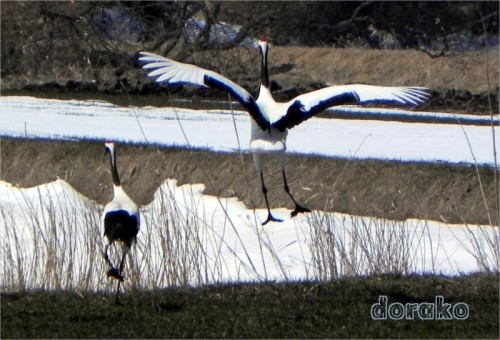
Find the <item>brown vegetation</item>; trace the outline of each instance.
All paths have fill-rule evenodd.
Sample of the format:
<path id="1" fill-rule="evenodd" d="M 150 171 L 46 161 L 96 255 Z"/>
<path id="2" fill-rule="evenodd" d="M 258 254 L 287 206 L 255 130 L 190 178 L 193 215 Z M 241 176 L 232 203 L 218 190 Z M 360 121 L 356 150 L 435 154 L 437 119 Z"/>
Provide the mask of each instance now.
<path id="1" fill-rule="evenodd" d="M 489 98 L 494 108 L 498 107 L 498 47 L 463 51 L 450 39 L 465 35 L 465 44 L 473 40 L 487 48 L 486 40 L 498 34 L 498 6 L 491 2 L 330 2 L 283 3 L 277 2 L 32 2 L 17 1 L 1 3 L 2 91 L 34 90 L 44 92 L 158 93 L 165 90 L 151 84 L 136 63 L 136 52 L 143 50 L 153 51 L 181 61 L 193 63 L 218 71 L 255 92 L 259 82 L 257 52 L 253 48 L 233 47 L 244 38 L 268 36 L 274 45 L 270 54 L 271 75 L 279 90 L 275 97 L 285 99 L 304 91 L 330 84 L 361 83 L 391 85 L 427 86 L 434 91 L 430 109 L 454 109 L 474 113 L 486 113 Z M 241 33 L 232 44 L 210 44 L 209 28 L 221 21 L 242 26 Z M 383 49 L 372 41 L 370 25 L 398 39 L 397 49 Z M 208 23 L 192 43 L 187 43 L 183 30 L 188 19 L 195 17 Z"/>
<path id="2" fill-rule="evenodd" d="M 473 167 L 464 165 L 451 167 L 444 164 L 427 164 L 392 162 L 354 161 L 307 156 L 289 156 L 289 182 L 296 197 L 310 208 L 395 219 L 418 218 L 457 223 L 489 223 L 485 200 L 494 215 L 495 199 L 494 170 L 488 167 L 479 170 L 486 197 L 484 201 L 480 188 L 477 173 Z M 260 183 L 250 155 L 218 154 L 180 149 L 168 149 L 151 146 L 118 145 L 121 174 L 124 186 L 134 200 L 140 205 L 149 204 L 162 181 L 168 178 L 176 178 L 179 185 L 186 183 L 205 183 L 206 194 L 240 198 L 249 208 L 265 208 L 265 203 L 260 191 Z M 66 180 L 82 194 L 102 204 L 110 200 L 112 193 L 110 176 L 107 164 L 103 157 L 103 144 L 99 142 L 66 142 L 22 140 L 2 138 L 1 153 L 1 179 L 22 187 L 30 187 L 60 178 Z M 282 189 L 281 175 L 278 168 L 271 166 L 267 177 L 271 207 L 292 207 L 288 197 Z"/>

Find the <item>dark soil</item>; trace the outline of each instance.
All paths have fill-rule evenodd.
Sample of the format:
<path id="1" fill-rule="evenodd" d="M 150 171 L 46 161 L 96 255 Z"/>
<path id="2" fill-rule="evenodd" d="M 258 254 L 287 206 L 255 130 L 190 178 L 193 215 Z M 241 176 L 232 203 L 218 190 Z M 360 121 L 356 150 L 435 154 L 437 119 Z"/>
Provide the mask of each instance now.
<path id="1" fill-rule="evenodd" d="M 188 288 L 172 288 L 156 291 L 133 291 L 122 296 L 122 305 L 114 305 L 114 296 L 96 293 L 56 292 L 1 293 L 1 338 L 356 338 L 499 338 L 499 275 L 482 274 L 459 277 L 418 276 L 401 277 L 392 275 L 357 278 L 341 279 L 325 283 L 275 283 L 220 285 L 194 289 Z M 435 304 L 436 296 L 442 296 L 445 303 L 451 304 L 451 320 L 436 320 L 437 313 L 431 320 L 423 320 L 416 314 L 413 319 L 393 320 L 388 315 L 386 320 L 373 320 L 371 314 L 371 307 L 379 301 L 380 296 L 387 296 L 388 306 L 398 302 L 402 305 L 428 303 Z M 452 308 L 460 303 L 466 304 L 469 315 L 463 320 L 456 319 Z"/>
<path id="2" fill-rule="evenodd" d="M 296 198 L 309 208 L 401 220 L 409 218 L 429 219 L 452 223 L 497 224 L 495 174 L 494 168 L 477 168 L 467 165 L 435 164 L 336 159 L 313 156 L 289 155 L 288 160 L 288 182 Z M 119 170 L 124 188 L 139 205 L 146 205 L 152 201 L 154 193 L 162 182 L 169 178 L 177 179 L 178 186 L 187 183 L 204 183 L 206 187 L 205 194 L 227 197 L 238 197 L 250 208 L 265 208 L 259 177 L 250 154 L 229 154 L 141 145 L 127 145 L 119 144 L 117 148 Z M 111 178 L 102 141 L 54 141 L 13 139 L 2 137 L 1 142 L 1 179 L 22 187 L 36 186 L 60 178 L 65 180 L 82 194 L 102 204 L 110 200 L 112 195 Z M 265 177 L 271 206 L 293 208 L 293 204 L 283 189 L 282 177 L 278 166 L 271 162 Z"/>

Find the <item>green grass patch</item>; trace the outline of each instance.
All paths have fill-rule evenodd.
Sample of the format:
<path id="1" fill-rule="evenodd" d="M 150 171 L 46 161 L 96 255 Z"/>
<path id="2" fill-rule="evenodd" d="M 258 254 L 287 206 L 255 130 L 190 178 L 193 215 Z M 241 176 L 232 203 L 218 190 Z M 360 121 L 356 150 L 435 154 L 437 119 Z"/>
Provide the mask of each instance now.
<path id="1" fill-rule="evenodd" d="M 290 283 L 229 284 L 194 288 L 171 288 L 155 291 L 130 291 L 121 296 L 122 305 L 114 305 L 114 294 L 55 292 L 1 293 L 1 338 L 8 338 L 499 338 L 499 274 L 475 274 L 461 277 L 421 276 L 398 276 L 390 275 L 340 279 L 325 283 L 304 282 Z M 418 316 L 413 320 L 373 320 L 370 311 L 381 295 L 387 296 L 389 303 L 434 303 L 436 296 L 443 296 L 446 303 L 455 304 L 462 302 L 468 306 L 469 314 L 465 320 L 421 320 Z"/>

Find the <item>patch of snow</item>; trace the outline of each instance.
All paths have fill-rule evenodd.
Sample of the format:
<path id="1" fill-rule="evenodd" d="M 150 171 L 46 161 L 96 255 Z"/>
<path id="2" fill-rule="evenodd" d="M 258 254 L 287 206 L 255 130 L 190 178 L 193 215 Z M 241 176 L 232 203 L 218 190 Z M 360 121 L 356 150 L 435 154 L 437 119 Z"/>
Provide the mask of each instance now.
<path id="1" fill-rule="evenodd" d="M 336 266 L 338 276 L 370 274 L 378 269 L 373 265 L 390 255 L 394 263 L 394 268 L 408 272 L 445 274 L 452 275 L 484 270 L 484 262 L 492 268 L 498 265 L 491 242 L 500 238 L 499 227 L 451 225 L 430 221 L 410 220 L 399 222 L 366 217 L 316 211 L 290 219 L 287 209 L 274 209 L 275 216 L 285 219 L 283 223 L 271 223 L 264 227 L 260 224 L 268 212 L 264 209 L 250 210 L 237 200 L 203 195 L 204 186 L 200 184 L 176 186 L 176 180 L 167 180 L 159 187 L 151 204 L 141 207 L 141 229 L 138 236 L 138 243 L 131 251 L 131 260 L 126 267 L 127 283 L 146 288 L 155 288 L 181 284 L 195 285 L 228 282 L 281 280 L 317 280 L 325 277 L 326 260 L 319 255 L 325 245 L 324 235 L 331 235 L 336 243 Z M 32 188 L 21 189 L 0 181 L 0 250 L 3 260 L 0 266 L 0 278 L 2 287 L 8 286 L 12 277 L 20 273 L 12 268 L 20 268 L 30 288 L 57 288 L 55 283 L 47 282 L 47 277 L 70 277 L 59 284 L 66 289 L 112 290 L 115 285 L 105 277 L 106 267 L 100 255 L 104 241 L 99 220 L 102 207 L 80 195 L 62 179 Z M 57 275 L 51 273 L 48 267 L 52 250 L 60 263 L 53 270 L 59 270 Z M 349 259 L 342 257 L 339 249 L 349 255 Z M 478 251 L 482 252 L 483 262 L 478 261 Z M 356 266 L 347 266 L 346 260 L 352 261 Z M 383 253 L 377 251 L 382 243 Z"/>
<path id="2" fill-rule="evenodd" d="M 123 142 L 154 143 L 167 146 L 188 146 L 226 152 L 249 152 L 250 128 L 250 118 L 245 112 L 222 110 L 195 110 L 171 107 L 122 107 L 101 101 L 92 101 L 41 99 L 29 97 L 0 97 L 0 135 L 7 136 L 38 138 L 96 139 Z M 493 147 L 500 150 L 500 141 L 493 139 L 492 127 L 471 125 L 412 123 L 394 121 L 331 119 L 314 117 L 289 131 L 287 146 L 289 153 L 315 154 L 330 157 L 412 161 L 461 163 L 495 165 Z M 381 110 L 377 115 L 391 114 L 392 110 Z M 499 127 L 495 126 L 495 135 L 499 136 Z M 395 110 L 396 114 L 405 114 L 403 110 Z M 434 114 L 441 117 L 448 114 Z"/>

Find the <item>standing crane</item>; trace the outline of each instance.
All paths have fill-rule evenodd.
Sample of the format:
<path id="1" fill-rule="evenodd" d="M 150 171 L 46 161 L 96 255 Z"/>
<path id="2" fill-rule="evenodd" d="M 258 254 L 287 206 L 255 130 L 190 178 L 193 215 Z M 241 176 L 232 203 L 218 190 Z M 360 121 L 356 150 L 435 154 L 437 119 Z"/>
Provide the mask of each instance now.
<path id="1" fill-rule="evenodd" d="M 138 207 L 124 191 L 121 184 L 117 169 L 115 147 L 114 143 L 110 142 L 105 142 L 105 152 L 109 155 L 113 185 L 113 191 L 114 195 L 112 201 L 106 204 L 102 216 L 102 224 L 104 231 L 104 235 L 107 239 L 108 243 L 104 246 L 103 256 L 110 267 L 106 275 L 118 280 L 116 296 L 116 303 L 119 304 L 119 299 L 120 283 L 124 280 L 123 269 L 126 256 L 135 242 L 140 226 L 140 213 Z M 118 270 L 112 263 L 108 255 L 108 248 L 116 241 L 121 243 L 122 257 Z"/>

